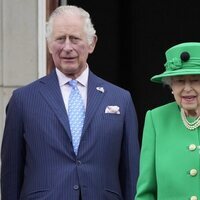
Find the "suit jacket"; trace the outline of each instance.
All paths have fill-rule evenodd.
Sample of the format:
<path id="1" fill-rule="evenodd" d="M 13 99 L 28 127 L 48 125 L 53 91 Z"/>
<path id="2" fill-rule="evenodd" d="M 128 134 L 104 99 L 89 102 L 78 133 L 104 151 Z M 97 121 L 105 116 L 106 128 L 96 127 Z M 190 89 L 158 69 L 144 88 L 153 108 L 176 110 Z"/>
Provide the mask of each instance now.
<path id="1" fill-rule="evenodd" d="M 79 199 L 80 189 L 83 200 L 129 200 L 133 199 L 135 192 L 136 182 L 138 174 L 138 160 L 139 155 L 137 118 L 134 106 L 129 92 L 103 80 L 89 71 L 87 106 L 84 126 L 77 157 L 73 151 L 72 140 L 68 119 L 55 71 L 54 70 L 51 74 L 15 91 L 10 100 L 7 109 L 7 114 L 2 146 L 2 161 L 1 178 L 2 200 L 75 200 Z M 119 106 L 121 114 L 105 113 L 106 106 L 114 105 Z"/>
<path id="2" fill-rule="evenodd" d="M 140 173 L 137 185 L 137 194 L 135 200 L 175 200 L 192 199 L 190 200 L 200 199 L 200 184 L 199 161 L 200 127 L 192 131 L 188 130 L 184 125 L 181 118 L 179 106 L 174 102 L 168 104 L 149 111 L 147 112 L 145 121 L 142 144 L 140 167 Z"/>

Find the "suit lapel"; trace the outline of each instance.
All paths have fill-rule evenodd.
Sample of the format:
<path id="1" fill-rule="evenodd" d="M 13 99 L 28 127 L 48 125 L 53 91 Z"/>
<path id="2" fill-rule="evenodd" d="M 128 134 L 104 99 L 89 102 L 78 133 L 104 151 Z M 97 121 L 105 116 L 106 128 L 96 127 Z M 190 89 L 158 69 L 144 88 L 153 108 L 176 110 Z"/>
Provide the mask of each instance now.
<path id="1" fill-rule="evenodd" d="M 94 113 L 95 115 L 96 110 L 99 106 L 102 100 L 105 95 L 106 91 L 102 92 L 98 90 L 97 91 L 97 87 L 102 87 L 103 89 L 103 84 L 101 79 L 100 79 L 90 71 L 89 73 L 88 84 L 87 106 L 86 111 L 85 122 L 83 128 L 83 134 L 84 134 L 93 117 Z"/>
<path id="2" fill-rule="evenodd" d="M 54 70 L 50 75 L 43 79 L 41 79 L 41 86 L 40 90 L 41 94 L 45 99 L 54 112 L 66 131 L 70 139 L 71 139 L 71 136 L 69 124 L 67 113 L 65 108 L 62 96 L 59 85 L 56 73 Z"/>
<path id="3" fill-rule="evenodd" d="M 61 92 L 60 90 L 58 81 L 57 76 L 55 71 L 53 71 L 50 75 L 41 80 L 41 85 L 40 92 L 41 94 L 52 109 L 55 113 L 58 119 L 61 123 L 66 131 L 69 138 L 72 140 L 68 117 L 65 108 Z M 90 71 L 89 73 L 88 84 L 88 91 L 87 104 L 85 120 L 83 128 L 83 132 L 84 134 L 89 125 L 95 113 L 106 93 L 106 91 L 104 87 L 103 86 L 103 81 L 95 75 Z M 96 87 L 100 87 L 104 88 L 104 92 L 99 91 Z"/>

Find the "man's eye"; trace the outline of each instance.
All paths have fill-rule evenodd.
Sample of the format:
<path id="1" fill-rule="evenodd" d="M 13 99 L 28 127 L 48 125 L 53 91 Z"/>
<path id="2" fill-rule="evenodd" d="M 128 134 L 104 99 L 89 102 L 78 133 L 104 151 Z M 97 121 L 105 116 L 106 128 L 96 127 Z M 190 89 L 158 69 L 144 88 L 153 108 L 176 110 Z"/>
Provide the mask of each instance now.
<path id="1" fill-rule="evenodd" d="M 70 39 L 73 43 L 77 43 L 79 40 L 79 38 L 77 37 L 71 37 Z"/>
<path id="2" fill-rule="evenodd" d="M 65 37 L 60 37 L 56 39 L 58 40 L 56 41 L 65 41 Z"/>

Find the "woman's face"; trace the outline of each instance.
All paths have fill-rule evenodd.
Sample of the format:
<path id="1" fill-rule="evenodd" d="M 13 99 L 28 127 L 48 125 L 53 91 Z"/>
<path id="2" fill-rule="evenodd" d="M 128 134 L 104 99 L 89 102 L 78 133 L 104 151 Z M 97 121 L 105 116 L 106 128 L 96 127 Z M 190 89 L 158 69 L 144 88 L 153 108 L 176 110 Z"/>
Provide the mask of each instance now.
<path id="1" fill-rule="evenodd" d="M 193 116 L 200 115 L 200 75 L 186 75 L 182 76 L 178 76 L 172 77 L 171 88 L 173 92 L 174 96 L 175 99 L 178 105 L 183 108 L 185 112 L 189 115 Z"/>

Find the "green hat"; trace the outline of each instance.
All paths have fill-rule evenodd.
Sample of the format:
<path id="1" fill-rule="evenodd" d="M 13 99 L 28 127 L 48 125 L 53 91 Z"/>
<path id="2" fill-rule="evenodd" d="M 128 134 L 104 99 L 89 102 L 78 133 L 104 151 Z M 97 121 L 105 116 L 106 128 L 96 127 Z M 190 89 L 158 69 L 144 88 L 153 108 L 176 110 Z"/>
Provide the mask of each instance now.
<path id="1" fill-rule="evenodd" d="M 200 75 L 200 42 L 187 42 L 185 43 L 179 44 L 172 47 L 166 51 L 165 55 L 166 57 L 165 70 L 166 71 L 161 74 L 153 76 L 151 79 L 152 82 L 161 83 L 162 83 L 162 79 L 166 77 L 176 76 L 183 75 Z"/>

